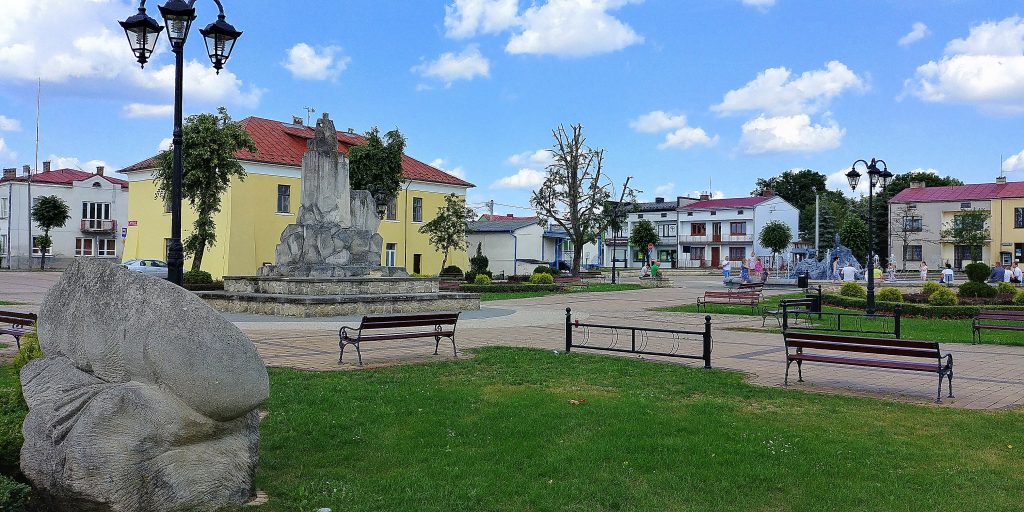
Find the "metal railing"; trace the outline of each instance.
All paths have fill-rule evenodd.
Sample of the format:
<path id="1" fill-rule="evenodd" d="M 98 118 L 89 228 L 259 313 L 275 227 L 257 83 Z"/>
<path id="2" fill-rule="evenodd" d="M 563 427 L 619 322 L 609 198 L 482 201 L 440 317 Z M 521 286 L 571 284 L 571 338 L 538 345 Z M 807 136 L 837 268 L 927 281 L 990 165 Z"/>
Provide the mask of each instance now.
<path id="1" fill-rule="evenodd" d="M 892 315 L 835 312 L 809 311 L 802 309 L 798 311 L 792 311 L 783 302 L 782 307 L 782 329 L 784 333 L 788 330 L 809 331 L 838 332 L 881 335 L 892 336 L 897 339 L 901 339 L 901 308 L 896 305 Z"/>
<path id="2" fill-rule="evenodd" d="M 117 225 L 116 220 L 96 219 L 83 219 L 81 222 L 81 231 L 86 232 L 115 232 Z"/>
<path id="3" fill-rule="evenodd" d="M 712 337 L 711 332 L 711 315 L 704 316 L 704 329 L 700 331 L 691 331 L 584 323 L 572 319 L 571 308 L 566 308 L 565 335 L 565 351 L 569 352 L 574 348 L 657 356 L 702 360 L 705 368 L 711 368 Z M 682 340 L 681 336 L 700 336 L 702 344 L 702 355 L 682 354 L 678 352 Z M 592 330 L 610 330 L 610 339 L 607 346 L 590 345 L 593 335 Z M 670 351 L 647 350 L 653 338 L 671 345 Z M 620 333 L 629 332 L 629 346 L 619 346 L 621 339 Z M 573 331 L 582 328 L 582 343 L 575 343 Z"/>

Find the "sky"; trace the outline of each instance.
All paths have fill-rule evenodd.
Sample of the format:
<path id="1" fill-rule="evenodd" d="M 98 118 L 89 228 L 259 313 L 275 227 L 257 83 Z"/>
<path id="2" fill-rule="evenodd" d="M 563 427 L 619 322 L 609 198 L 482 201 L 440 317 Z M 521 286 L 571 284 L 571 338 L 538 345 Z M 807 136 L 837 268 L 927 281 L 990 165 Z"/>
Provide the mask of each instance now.
<path id="1" fill-rule="evenodd" d="M 582 123 L 590 146 L 605 149 L 605 173 L 616 188 L 630 175 L 641 200 L 709 192 L 716 196 L 749 196 L 757 178 L 806 167 L 829 175 L 829 187 L 851 193 L 842 175 L 856 159 L 881 158 L 894 173 L 925 169 L 973 183 L 993 181 L 1002 171 L 1010 181 L 1024 181 L 1024 0 L 415 0 L 288 1 L 224 0 L 228 21 L 244 32 L 224 70 L 216 75 L 197 30 L 216 19 L 214 1 L 198 0 L 196 21 L 186 47 L 185 114 L 208 112 L 225 105 L 235 119 L 257 116 L 281 120 L 329 113 L 339 129 L 399 128 L 408 140 L 407 153 L 475 183 L 467 196 L 472 206 L 494 199 L 497 213 L 527 214 L 530 192 L 541 184 L 555 126 Z M 54 167 L 117 169 L 147 158 L 169 143 L 172 125 L 173 57 L 163 36 L 151 63 L 140 69 L 117 22 L 135 13 L 138 5 L 118 0 L 4 0 L 5 17 L 0 18 L 0 166 L 34 165 L 37 85 L 41 89 L 39 160 L 52 160 Z M 158 18 L 157 2 L 149 2 L 150 14 Z"/>

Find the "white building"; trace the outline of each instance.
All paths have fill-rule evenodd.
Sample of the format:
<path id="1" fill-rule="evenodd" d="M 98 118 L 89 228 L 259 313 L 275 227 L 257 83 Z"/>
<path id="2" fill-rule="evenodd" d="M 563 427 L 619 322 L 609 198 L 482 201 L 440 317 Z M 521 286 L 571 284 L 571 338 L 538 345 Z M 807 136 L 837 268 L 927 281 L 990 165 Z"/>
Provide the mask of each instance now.
<path id="1" fill-rule="evenodd" d="M 17 169 L 5 169 L 0 184 L 0 243 L 2 250 L 4 268 L 38 268 L 41 255 L 36 242 L 43 232 L 31 219 L 31 205 L 41 196 L 57 196 L 68 204 L 71 217 L 63 227 L 51 230 L 52 245 L 47 253 L 47 266 L 64 267 L 76 257 L 104 258 L 119 263 L 123 247 L 123 232 L 127 218 L 128 182 L 104 175 L 104 167 L 98 166 L 95 174 L 71 169 L 50 170 L 50 162 L 43 162 L 43 170 L 32 174 L 29 184 L 29 166 L 24 166 L 22 174 L 18 176 Z"/>
<path id="2" fill-rule="evenodd" d="M 766 257 L 771 256 L 771 251 L 761 246 L 758 239 L 763 226 L 773 221 L 780 221 L 788 225 L 794 238 L 798 235 L 799 210 L 781 198 L 769 193 L 761 196 L 713 199 L 703 194 L 698 201 L 682 206 L 678 209 L 679 227 L 679 267 L 719 267 L 723 258 L 736 262 L 755 255 Z"/>
<path id="3" fill-rule="evenodd" d="M 640 268 L 647 259 L 649 253 L 629 246 L 629 238 L 636 224 L 643 220 L 648 220 L 653 224 L 659 236 L 659 242 L 650 254 L 658 260 L 662 268 L 669 268 L 679 261 L 679 249 L 677 241 L 678 225 L 678 217 L 677 210 L 681 207 L 697 201 L 697 199 L 680 196 L 674 201 L 667 201 L 659 196 L 652 202 L 641 202 L 636 204 L 634 210 L 627 214 L 622 230 L 616 233 L 609 229 L 605 234 L 605 245 L 609 247 L 604 253 L 603 266 L 611 268 L 614 254 L 616 266 Z"/>
<path id="4" fill-rule="evenodd" d="M 482 254 L 488 257 L 489 270 L 496 276 L 503 275 L 530 275 L 537 266 L 543 265 L 558 268 L 571 268 L 573 256 L 572 245 L 565 232 L 558 227 L 544 227 L 538 217 L 493 216 L 485 215 L 478 220 L 468 223 L 469 257 L 476 255 L 476 247 L 480 246 Z M 588 243 L 583 247 L 582 266 L 595 265 L 600 261 L 599 245 Z"/>

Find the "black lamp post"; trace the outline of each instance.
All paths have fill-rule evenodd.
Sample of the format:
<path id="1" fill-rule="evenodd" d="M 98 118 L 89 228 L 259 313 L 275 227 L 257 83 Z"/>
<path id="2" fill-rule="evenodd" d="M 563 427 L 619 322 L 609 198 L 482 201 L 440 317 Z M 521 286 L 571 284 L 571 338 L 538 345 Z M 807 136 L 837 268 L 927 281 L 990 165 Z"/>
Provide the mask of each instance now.
<path id="1" fill-rule="evenodd" d="M 195 19 L 195 0 L 169 0 L 158 8 L 165 22 L 168 36 L 175 59 L 175 84 L 171 207 L 172 221 L 170 242 L 167 250 L 168 280 L 178 285 L 182 284 L 184 257 L 181 241 L 182 163 L 182 119 L 183 55 L 184 47 L 192 23 Z M 119 23 L 125 32 L 137 61 L 144 67 L 155 47 L 159 34 L 164 28 L 154 19 L 146 14 L 145 0 L 141 0 L 138 13 Z M 241 32 L 225 21 L 224 10 L 220 0 L 214 0 L 219 9 L 218 19 L 200 31 L 206 42 L 207 52 L 218 74 L 229 57 Z"/>
<path id="2" fill-rule="evenodd" d="M 883 160 L 872 158 L 870 163 L 862 159 L 855 161 L 846 175 L 852 191 L 856 189 L 862 175 L 856 169 L 858 163 L 863 163 L 867 168 L 867 173 L 869 177 L 868 197 L 869 201 L 868 212 L 869 249 L 867 267 L 868 279 L 866 313 L 872 316 L 876 311 L 874 289 L 874 260 L 873 233 L 874 229 L 873 218 L 873 192 L 876 186 L 881 190 L 890 184 L 893 175 L 887 168 L 886 164 Z M 882 167 L 881 171 L 878 167 L 879 163 Z"/>

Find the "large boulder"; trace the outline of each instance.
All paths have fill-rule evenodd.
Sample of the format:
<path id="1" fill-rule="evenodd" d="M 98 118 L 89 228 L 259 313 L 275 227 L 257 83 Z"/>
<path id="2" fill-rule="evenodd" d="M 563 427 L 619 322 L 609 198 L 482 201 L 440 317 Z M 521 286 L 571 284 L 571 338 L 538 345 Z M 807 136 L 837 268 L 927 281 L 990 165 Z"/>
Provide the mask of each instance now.
<path id="1" fill-rule="evenodd" d="M 257 407 L 268 397 L 269 383 L 265 365 L 246 336 L 193 294 L 165 281 L 100 261 L 77 259 L 48 293 L 39 313 L 39 338 L 45 357 L 28 364 L 20 374 L 29 412 L 22 427 L 25 439 L 21 455 L 21 469 L 47 502 L 48 510 L 103 511 L 173 511 L 212 510 L 246 502 L 253 493 L 253 481 L 258 462 L 259 422 Z"/>

